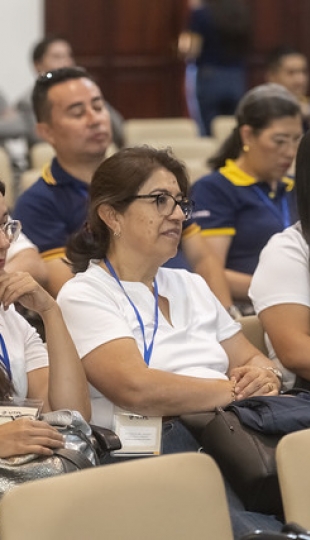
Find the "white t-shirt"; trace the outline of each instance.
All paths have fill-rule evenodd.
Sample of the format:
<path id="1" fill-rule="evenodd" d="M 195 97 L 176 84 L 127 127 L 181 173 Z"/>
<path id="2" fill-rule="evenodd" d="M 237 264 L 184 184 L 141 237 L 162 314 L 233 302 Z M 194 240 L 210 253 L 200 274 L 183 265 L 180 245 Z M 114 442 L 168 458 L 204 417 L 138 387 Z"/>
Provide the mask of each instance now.
<path id="1" fill-rule="evenodd" d="M 309 259 L 309 248 L 301 233 L 293 226 L 277 234 L 272 237 L 261 253 L 258 265 L 253 276 L 249 291 L 249 295 L 253 303 L 256 312 L 258 313 L 271 306 L 286 303 L 292 303 L 304 305 L 310 308 L 310 282 Z"/>
<path id="2" fill-rule="evenodd" d="M 36 246 L 21 232 L 20 233 L 16 241 L 11 244 L 8 250 L 7 255 L 7 262 L 12 259 L 13 255 L 14 256 L 21 251 L 31 248 L 37 250 Z"/>
<path id="3" fill-rule="evenodd" d="M 236 334 L 240 329 L 240 325 L 233 320 L 215 297 L 201 277 L 183 270 L 160 268 L 156 277 L 159 294 L 169 300 L 171 326 L 159 310 L 159 322 L 149 367 L 188 376 L 225 379 L 228 368 L 228 358 L 220 342 Z M 64 285 L 58 296 L 58 301 L 67 325 L 81 358 L 97 347 L 111 340 L 124 337 L 133 337 L 143 357 L 144 345 L 140 326 L 135 311 L 118 283 L 94 261 L 90 265 L 86 272 L 78 274 Z M 144 325 L 147 345 L 151 341 L 154 325 L 154 296 L 144 284 L 133 282 L 122 282 L 123 287 L 139 311 Z M 91 386 L 92 412 L 92 422 L 108 427 L 112 426 L 113 405 L 100 393 Z"/>
<path id="4" fill-rule="evenodd" d="M 41 339 L 35 330 L 20 314 L 16 312 L 14 306 L 10 306 L 8 310 L 4 311 L 0 306 L 0 332 L 3 337 L 9 358 L 15 392 L 16 395 L 22 398 L 26 397 L 28 392 L 27 373 L 31 371 L 39 368 L 48 366 L 48 357 L 46 349 Z M 3 355 L 3 352 L 0 345 L 0 354 Z"/>
<path id="5" fill-rule="evenodd" d="M 291 226 L 280 233 L 274 235 L 269 241 L 261 253 L 258 265 L 253 276 L 249 291 L 249 295 L 253 303 L 255 310 L 258 314 L 265 309 L 275 305 L 293 303 L 310 307 L 310 280 L 309 257 L 309 248 L 302 235 L 295 226 Z M 270 358 L 275 358 L 276 356 L 269 340 L 267 340 Z M 287 378 L 290 372 L 282 367 Z M 291 374 L 291 380 L 295 380 L 295 376 Z"/>

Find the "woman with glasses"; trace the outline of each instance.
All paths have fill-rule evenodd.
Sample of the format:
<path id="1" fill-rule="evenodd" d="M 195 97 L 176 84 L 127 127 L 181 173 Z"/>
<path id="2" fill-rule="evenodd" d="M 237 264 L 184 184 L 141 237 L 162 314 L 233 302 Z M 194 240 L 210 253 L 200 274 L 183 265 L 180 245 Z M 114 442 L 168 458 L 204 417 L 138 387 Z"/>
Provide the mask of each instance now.
<path id="1" fill-rule="evenodd" d="M 216 154 L 209 162 L 214 171 L 193 184 L 192 195 L 195 203 L 194 219 L 201 228 L 205 242 L 218 255 L 225 273 L 234 302 L 244 315 L 253 313 L 253 307 L 249 299 L 248 294 L 251 278 L 257 265 L 260 253 L 272 235 L 288 227 L 298 219 L 293 179 L 286 176 L 296 154 L 298 144 L 302 134 L 302 123 L 300 107 L 295 97 L 281 85 L 268 83 L 258 86 L 247 92 L 241 100 L 236 111 L 236 127 L 224 142 Z"/>
<path id="2" fill-rule="evenodd" d="M 23 272 L 8 273 L 4 271 L 7 252 L 12 242 L 16 241 L 21 229 L 20 221 L 10 220 L 4 198 L 5 192 L 4 184 L 0 181 L 0 402 L 18 398 L 18 402 L 25 399 L 38 400 L 44 412 L 57 409 L 78 409 L 85 418 L 89 419 L 90 409 L 86 378 L 73 343 L 65 325 L 59 308 L 55 300 L 27 273 Z M 28 417 L 0 424 L 0 458 L 30 453 L 52 455 L 54 449 L 63 446 L 62 437 L 57 430 L 45 423 Z M 42 318 L 46 334 L 46 347 L 35 330 L 14 308 L 14 302 L 20 303 L 23 307 L 38 313 Z"/>
<path id="3" fill-rule="evenodd" d="M 143 147 L 123 149 L 103 162 L 94 174 L 90 187 L 89 223 L 68 243 L 67 255 L 77 275 L 65 284 L 59 293 L 58 300 L 68 327 L 79 352 L 90 386 L 93 423 L 119 429 L 123 445 L 122 451 L 132 456 L 158 452 L 157 441 L 162 438 L 162 453 L 199 450 L 198 443 L 176 417 L 182 413 L 210 410 L 246 396 L 263 394 L 276 395 L 281 384 L 272 369 L 272 363 L 248 342 L 240 331 L 240 325 L 231 318 L 200 276 L 183 270 L 161 268 L 163 263 L 175 255 L 182 232 L 182 222 L 191 216 L 192 202 L 187 198 L 188 178 L 183 165 L 177 161 L 169 151 Z M 129 426 L 130 422 L 135 421 L 135 415 L 141 415 L 143 426 Z"/>

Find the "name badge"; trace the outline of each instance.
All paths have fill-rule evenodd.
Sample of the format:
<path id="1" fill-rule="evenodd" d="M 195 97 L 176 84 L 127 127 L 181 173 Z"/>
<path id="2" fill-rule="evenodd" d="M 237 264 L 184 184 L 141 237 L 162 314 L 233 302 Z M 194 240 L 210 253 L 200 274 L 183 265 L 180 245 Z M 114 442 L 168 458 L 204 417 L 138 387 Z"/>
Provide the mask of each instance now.
<path id="1" fill-rule="evenodd" d="M 39 415 L 42 408 L 43 404 L 40 400 L 22 399 L 14 398 L 12 400 L 4 401 L 0 401 L 0 425 L 19 418 L 24 417 L 30 417 L 36 419 Z"/>
<path id="2" fill-rule="evenodd" d="M 130 456 L 147 456 L 158 455 L 161 453 L 162 435 L 162 417 L 147 416 L 141 415 L 116 407 L 114 408 L 114 424 L 113 429 L 120 439 L 122 445 L 121 449 L 111 453 L 112 455 L 121 457 Z"/>

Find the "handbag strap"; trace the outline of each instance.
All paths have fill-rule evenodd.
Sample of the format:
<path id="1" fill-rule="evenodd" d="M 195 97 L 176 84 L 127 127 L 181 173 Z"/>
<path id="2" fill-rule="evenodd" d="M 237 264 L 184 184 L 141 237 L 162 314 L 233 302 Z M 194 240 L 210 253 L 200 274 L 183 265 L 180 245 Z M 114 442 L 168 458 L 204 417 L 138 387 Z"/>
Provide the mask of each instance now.
<path id="1" fill-rule="evenodd" d="M 92 463 L 85 455 L 78 451 L 65 448 L 61 449 L 59 449 L 54 452 L 54 454 L 60 457 L 62 457 L 68 460 L 69 461 L 79 469 L 89 468 L 94 466 Z"/>

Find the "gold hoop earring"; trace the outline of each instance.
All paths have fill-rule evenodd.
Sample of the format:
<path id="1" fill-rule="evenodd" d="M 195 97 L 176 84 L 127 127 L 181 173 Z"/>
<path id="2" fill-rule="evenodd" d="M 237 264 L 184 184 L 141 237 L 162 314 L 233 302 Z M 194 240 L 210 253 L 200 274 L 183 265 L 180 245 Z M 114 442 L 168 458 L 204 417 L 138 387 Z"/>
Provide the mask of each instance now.
<path id="1" fill-rule="evenodd" d="M 243 145 L 243 152 L 245 152 L 245 153 L 249 152 L 249 148 L 250 149 L 248 145 Z"/>

